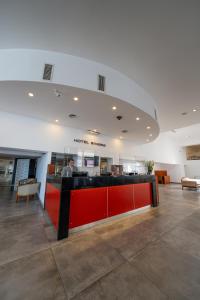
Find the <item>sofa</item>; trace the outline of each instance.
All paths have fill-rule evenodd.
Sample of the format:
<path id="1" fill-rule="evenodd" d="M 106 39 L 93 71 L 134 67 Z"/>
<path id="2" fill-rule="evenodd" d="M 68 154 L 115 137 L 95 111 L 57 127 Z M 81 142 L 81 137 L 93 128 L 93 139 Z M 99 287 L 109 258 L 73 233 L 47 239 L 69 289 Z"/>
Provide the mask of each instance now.
<path id="1" fill-rule="evenodd" d="M 181 179 L 182 191 L 184 187 L 196 189 L 200 188 L 200 179 L 193 179 L 185 177 Z"/>

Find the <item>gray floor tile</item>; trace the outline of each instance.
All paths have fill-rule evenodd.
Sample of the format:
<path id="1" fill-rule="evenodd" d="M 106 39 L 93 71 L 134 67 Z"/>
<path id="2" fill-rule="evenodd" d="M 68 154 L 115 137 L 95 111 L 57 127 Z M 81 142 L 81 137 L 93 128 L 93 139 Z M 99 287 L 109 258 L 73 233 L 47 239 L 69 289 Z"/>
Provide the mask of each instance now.
<path id="1" fill-rule="evenodd" d="M 89 234 L 65 243 L 59 246 L 53 248 L 53 251 L 57 265 L 63 281 L 68 297 L 70 298 L 74 296 L 78 293 L 83 290 L 110 271 L 119 265 L 124 262 L 124 259 L 118 254 L 116 250 L 106 244 L 101 238 L 94 234 Z"/>
<path id="2" fill-rule="evenodd" d="M 200 259 L 200 241 L 199 234 L 197 234 L 180 226 L 177 226 L 177 227 L 168 233 L 163 236 L 162 239 L 172 247 L 185 253 L 193 256 Z"/>
<path id="3" fill-rule="evenodd" d="M 18 221 L 15 219 L 16 222 L 12 222 L 10 218 L 7 222 L 0 223 L 0 241 L 1 239 L 0 248 L 0 265 L 32 253 L 47 248 L 49 245 L 47 237 L 45 233 L 44 226 L 42 225 L 31 225 L 31 217 L 30 218 L 30 224 L 25 224 L 27 223 L 23 221 L 23 217 L 18 217 L 23 222 Z"/>
<path id="4" fill-rule="evenodd" d="M 143 252 L 132 260 L 132 264 L 136 267 L 155 283 L 155 285 L 172 299 L 199 299 L 200 295 L 200 260 L 191 256 L 183 253 L 177 249 L 170 247 L 167 243 L 160 241 L 150 245 L 143 250 Z"/>
<path id="5" fill-rule="evenodd" d="M 166 295 L 161 292 L 157 287 L 138 270 L 132 266 L 128 263 L 125 263 L 104 277 L 99 281 L 78 295 L 74 300 L 127 300 L 161 300 L 168 299 Z"/>
<path id="6" fill-rule="evenodd" d="M 58 273 L 56 267 L 52 254 L 50 250 L 46 250 L 34 255 L 23 258 L 7 264 L 0 267 L 0 299 L 3 300 L 66 300 L 63 286 Z"/>

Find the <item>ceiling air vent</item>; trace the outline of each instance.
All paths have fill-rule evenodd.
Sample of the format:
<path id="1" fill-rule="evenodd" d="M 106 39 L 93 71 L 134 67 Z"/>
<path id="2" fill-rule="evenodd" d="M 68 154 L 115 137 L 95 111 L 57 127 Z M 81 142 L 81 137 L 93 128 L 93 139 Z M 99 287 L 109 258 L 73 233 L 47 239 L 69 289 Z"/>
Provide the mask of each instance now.
<path id="1" fill-rule="evenodd" d="M 98 89 L 99 91 L 103 91 L 104 93 L 105 89 L 105 76 L 99 75 L 98 76 Z"/>
<path id="2" fill-rule="evenodd" d="M 52 77 L 53 65 L 49 64 L 45 64 L 44 66 L 43 79 L 44 80 L 51 80 Z"/>
<path id="3" fill-rule="evenodd" d="M 68 115 L 70 119 L 71 118 L 74 119 L 72 118 L 77 118 L 77 115 L 72 113 Z"/>

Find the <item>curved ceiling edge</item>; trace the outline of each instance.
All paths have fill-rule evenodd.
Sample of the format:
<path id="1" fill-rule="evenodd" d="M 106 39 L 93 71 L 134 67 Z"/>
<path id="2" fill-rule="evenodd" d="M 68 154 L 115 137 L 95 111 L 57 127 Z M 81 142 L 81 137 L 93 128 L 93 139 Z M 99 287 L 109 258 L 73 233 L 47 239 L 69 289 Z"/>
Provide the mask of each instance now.
<path id="1" fill-rule="evenodd" d="M 157 122 L 156 109 L 155 103 L 151 96 L 146 93 L 140 86 L 123 74 L 113 69 L 102 64 L 78 57 L 62 53 L 39 50 L 23 49 L 5 49 L 0 51 L 0 81 L 27 81 L 44 82 L 43 78 L 44 66 L 45 64 L 49 64 L 53 65 L 53 71 L 51 81 L 48 82 L 80 88 L 98 92 L 98 75 L 105 76 L 105 95 L 108 95 L 129 103 L 139 108 L 148 114 Z"/>

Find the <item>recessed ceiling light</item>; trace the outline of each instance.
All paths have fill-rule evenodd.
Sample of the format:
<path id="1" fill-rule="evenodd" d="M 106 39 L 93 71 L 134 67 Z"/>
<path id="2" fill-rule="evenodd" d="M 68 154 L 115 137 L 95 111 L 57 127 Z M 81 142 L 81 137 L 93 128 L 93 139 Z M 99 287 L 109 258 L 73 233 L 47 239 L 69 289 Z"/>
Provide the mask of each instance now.
<path id="1" fill-rule="evenodd" d="M 80 99 L 78 97 L 74 97 L 73 99 L 74 101 L 78 101 Z"/>
<path id="2" fill-rule="evenodd" d="M 148 142 L 149 142 L 149 139 L 145 140 Z"/>
<path id="3" fill-rule="evenodd" d="M 146 129 L 149 130 L 152 128 L 149 126 L 147 126 Z"/>
<path id="4" fill-rule="evenodd" d="M 114 106 L 113 105 L 112 110 L 116 110 L 117 108 L 118 107 Z"/>
<path id="5" fill-rule="evenodd" d="M 121 137 L 120 135 L 120 139 L 123 139 L 122 135 Z"/>
<path id="6" fill-rule="evenodd" d="M 139 121 L 141 119 L 138 117 L 136 117 L 136 120 Z"/>
<path id="7" fill-rule="evenodd" d="M 120 132 L 124 133 L 127 133 L 129 131 L 125 129 Z"/>
<path id="8" fill-rule="evenodd" d="M 30 97 L 34 97 L 34 94 L 31 92 L 29 92 L 28 95 Z"/>
<path id="9" fill-rule="evenodd" d="M 189 113 L 185 112 L 180 113 L 183 115 L 187 115 Z"/>
<path id="10" fill-rule="evenodd" d="M 60 121 L 57 119 L 54 121 L 57 123 Z"/>
<path id="11" fill-rule="evenodd" d="M 152 134 L 149 134 L 150 137 L 152 137 Z"/>
<path id="12" fill-rule="evenodd" d="M 196 112 L 197 110 L 198 109 L 193 109 L 193 112 Z"/>

